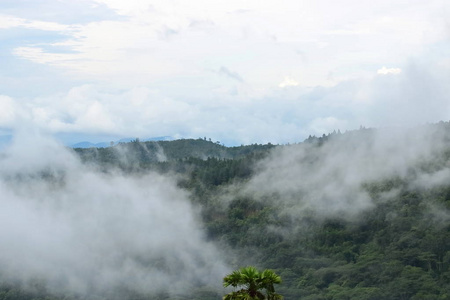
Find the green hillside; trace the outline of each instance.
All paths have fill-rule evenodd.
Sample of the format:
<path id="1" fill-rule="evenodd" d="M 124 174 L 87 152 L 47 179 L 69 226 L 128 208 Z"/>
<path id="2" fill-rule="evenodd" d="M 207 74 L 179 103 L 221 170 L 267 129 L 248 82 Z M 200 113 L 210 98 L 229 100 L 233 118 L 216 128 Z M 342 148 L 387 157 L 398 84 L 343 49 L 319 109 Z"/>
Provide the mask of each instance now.
<path id="1" fill-rule="evenodd" d="M 227 255 L 226 260 L 233 269 L 252 264 L 260 268 L 269 268 L 277 272 L 284 281 L 276 290 L 287 299 L 450 299 L 450 123 L 441 123 L 413 129 L 399 136 L 392 133 L 369 129 L 311 137 L 302 143 L 291 145 L 253 145 L 237 147 L 227 147 L 201 139 L 157 142 L 133 142 L 102 149 L 74 149 L 85 164 L 97 166 L 105 172 L 118 169 L 125 173 L 141 174 L 151 171 L 177 176 L 178 185 L 190 192 L 190 200 L 199 210 L 206 238 L 220 247 Z M 223 294 L 206 286 L 175 296 L 168 294 L 150 295 L 122 294 L 126 299 L 220 299 Z M 5 284 L 0 293 L 0 299 L 47 299 L 45 293 L 25 292 Z"/>

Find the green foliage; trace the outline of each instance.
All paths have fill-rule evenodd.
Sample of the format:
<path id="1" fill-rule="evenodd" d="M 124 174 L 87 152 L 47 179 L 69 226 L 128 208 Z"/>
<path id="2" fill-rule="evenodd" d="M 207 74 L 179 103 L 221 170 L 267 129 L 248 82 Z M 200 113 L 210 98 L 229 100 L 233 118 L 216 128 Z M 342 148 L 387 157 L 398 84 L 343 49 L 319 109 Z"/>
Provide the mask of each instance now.
<path id="1" fill-rule="evenodd" d="M 90 164 L 108 173 L 111 169 L 140 174 L 152 171 L 178 175 L 178 185 L 190 192 L 192 202 L 201 208 L 202 225 L 206 232 L 206 238 L 218 244 L 232 256 L 229 263 L 235 266 L 251 264 L 263 269 L 272 269 L 284 279 L 276 289 L 286 300 L 297 299 L 450 299 L 450 224 L 448 218 L 450 207 L 450 182 L 430 188 L 419 188 L 412 184 L 420 171 L 424 174 L 443 171 L 447 172 L 450 165 L 450 146 L 445 147 L 431 158 L 418 161 L 405 177 L 394 176 L 362 184 L 361 188 L 370 197 L 373 207 L 352 219 L 336 218 L 316 218 L 313 212 L 299 216 L 287 213 L 292 207 L 284 204 L 280 195 L 274 194 L 259 196 L 246 193 L 232 192 L 250 179 L 255 174 L 259 162 L 267 156 L 273 148 L 291 146 L 253 145 L 229 148 L 203 139 L 165 142 L 134 142 L 103 149 L 74 149 L 86 164 Z M 225 282 L 236 289 L 229 294 L 227 299 L 244 299 L 248 288 L 261 288 L 262 273 L 254 269 L 241 269 L 228 275 Z M 167 294 L 149 295 L 121 294 L 121 299 L 220 299 L 220 295 L 213 289 L 199 287 L 177 296 Z M 45 291 L 38 293 L 28 292 L 20 286 L 2 285 L 0 289 L 0 300 L 63 299 Z M 353 135 L 361 139 L 374 134 L 374 130 L 362 129 L 358 131 L 343 134 L 337 133 L 318 138 L 310 137 L 306 142 L 313 151 L 331 140 Z M 450 143 L 450 122 L 436 125 L 439 130 L 446 132 Z M 251 292 L 253 299 L 259 299 L 266 290 L 266 285 L 259 294 Z M 313 152 L 311 164 L 321 159 Z M 301 195 L 293 195 L 293 202 L 301 200 Z"/>
<path id="2" fill-rule="evenodd" d="M 263 299 L 272 300 L 283 299 L 283 297 L 275 292 L 274 284 L 281 284 L 281 277 L 271 270 L 267 269 L 261 272 L 254 267 L 250 266 L 239 269 L 224 277 L 224 287 L 232 286 L 233 288 L 242 287 L 242 289 L 229 293 L 222 298 L 225 300 L 265 300 Z M 260 291 L 265 289 L 265 294 Z"/>
<path id="3" fill-rule="evenodd" d="M 231 252 L 239 264 L 255 264 L 260 267 L 275 269 L 285 280 L 277 289 L 288 299 L 450 299 L 450 230 L 449 223 L 437 219 L 433 208 L 450 209 L 450 184 L 430 189 L 413 189 L 403 177 L 385 178 L 376 182 L 365 182 L 361 188 L 365 190 L 372 200 L 374 207 L 354 220 L 333 219 L 321 220 L 306 215 L 296 220 L 287 216 L 277 195 L 266 195 L 266 200 L 248 195 L 230 194 L 226 203 L 222 201 L 223 188 L 249 179 L 255 173 L 255 165 L 268 154 L 273 145 L 254 145 L 230 148 L 203 140 L 182 140 L 170 142 L 152 142 L 124 144 L 105 149 L 75 149 L 87 163 L 95 163 L 104 168 L 116 167 L 125 171 L 141 172 L 154 171 L 166 173 L 173 172 L 184 175 L 179 182 L 180 186 L 192 192 L 192 201 L 202 206 L 202 217 L 208 238 L 220 244 Z M 430 160 L 421 160 L 415 168 L 423 172 L 434 172 L 444 169 L 450 161 L 450 151 L 445 149 Z M 319 148 L 330 140 L 351 135 L 362 140 L 374 134 L 374 130 L 364 128 L 359 131 L 342 134 L 338 133 L 318 138 L 311 137 L 305 142 Z M 397 195 L 387 202 L 383 196 L 394 191 Z M 165 154 L 165 161 L 158 160 L 157 151 Z M 450 125 L 445 123 L 439 125 L 446 131 Z M 321 161 L 314 153 L 312 161 Z M 415 173 L 411 172 L 410 180 L 414 180 Z M 234 298 L 241 292 L 235 290 Z"/>
<path id="4" fill-rule="evenodd" d="M 106 148 L 87 148 L 89 149 L 77 148 L 74 150 L 84 162 L 97 165 L 103 168 L 117 168 L 127 171 L 133 171 L 153 169 L 160 170 L 167 168 L 167 165 L 174 166 L 183 167 L 187 164 L 201 165 L 201 167 L 207 167 L 216 162 L 225 160 L 229 161 L 230 165 L 237 165 L 237 159 L 249 156 L 256 158 L 260 158 L 271 149 L 276 146 L 271 144 L 261 145 L 256 144 L 252 145 L 235 147 L 226 147 L 222 145 L 201 139 L 181 139 L 173 141 L 159 141 L 143 142 L 135 141 L 128 143 L 120 143 L 115 146 Z M 236 172 L 248 174 L 248 170 L 242 170 L 234 166 Z M 200 164 L 214 158 L 214 162 Z M 224 176 L 232 176 L 229 170 Z"/>

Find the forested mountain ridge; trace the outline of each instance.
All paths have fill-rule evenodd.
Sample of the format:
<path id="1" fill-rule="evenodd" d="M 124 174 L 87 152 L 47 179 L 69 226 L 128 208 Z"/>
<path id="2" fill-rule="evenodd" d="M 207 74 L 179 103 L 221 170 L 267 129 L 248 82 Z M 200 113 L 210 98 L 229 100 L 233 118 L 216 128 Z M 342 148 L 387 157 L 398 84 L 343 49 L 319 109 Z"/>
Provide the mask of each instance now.
<path id="1" fill-rule="evenodd" d="M 199 215 L 206 239 L 220 247 L 229 265 L 234 269 L 250 264 L 275 270 L 283 280 L 277 291 L 288 299 L 450 299 L 450 123 L 442 122 L 405 131 L 365 129 L 343 133 L 334 133 L 317 138 L 312 136 L 302 143 L 290 145 L 253 145 L 238 147 L 227 147 L 203 139 L 156 142 L 133 142 L 102 149 L 74 149 L 75 153 L 88 165 L 97 167 L 106 173 L 113 170 L 137 176 L 150 172 L 174 175 L 180 187 L 189 192 L 190 200 L 199 210 Z M 183 294 L 160 293 L 156 295 L 127 291 L 120 294 L 122 299 L 220 299 L 224 292 L 201 285 Z M 43 299 L 51 296 L 43 290 L 23 291 L 5 283 L 0 294 L 0 299 Z M 55 300 L 67 297 L 56 295 Z M 113 299 L 110 294 L 102 299 Z"/>
<path id="2" fill-rule="evenodd" d="M 264 152 L 276 146 L 269 143 L 265 145 L 257 144 L 234 147 L 226 147 L 218 142 L 214 142 L 199 138 L 200 139 L 182 139 L 171 141 L 151 141 L 141 142 L 137 139 L 129 143 L 120 143 L 108 148 L 75 148 L 74 151 L 86 162 L 93 162 L 99 164 L 104 164 L 110 166 L 117 166 L 125 168 L 132 166 L 145 168 L 146 164 L 175 161 L 182 159 L 238 159 L 250 154 L 253 155 Z"/>
<path id="3" fill-rule="evenodd" d="M 239 258 L 233 262 L 238 266 L 246 262 L 277 270 L 284 280 L 280 292 L 290 299 L 450 299 L 450 235 L 449 230 L 450 182 L 443 179 L 438 184 L 417 183 L 424 178 L 448 172 L 450 153 L 450 126 L 447 122 L 415 128 L 399 136 L 390 133 L 378 139 L 381 130 L 363 128 L 342 134 L 335 132 L 318 138 L 310 137 L 303 143 L 283 146 L 257 145 L 231 149 L 213 143 L 184 140 L 178 145 L 190 154 L 195 153 L 197 160 L 188 155 L 166 156 L 178 160 L 179 167 L 192 164 L 196 166 L 189 179 L 179 183 L 193 192 L 192 200 L 201 203 L 204 223 L 209 238 L 236 252 Z M 355 183 L 342 182 L 341 185 L 355 185 L 348 188 L 357 190 L 361 195 L 355 196 L 353 191 L 340 191 L 334 184 L 336 202 L 349 201 L 348 206 L 360 207 L 353 212 L 339 211 L 325 214 L 319 210 L 333 205 L 328 194 L 314 195 L 316 203 L 320 197 L 328 200 L 316 207 L 310 204 L 295 216 L 285 211 L 297 209 L 300 195 L 292 196 L 276 189 L 260 193 L 241 193 L 256 174 L 270 155 L 275 156 L 270 163 L 289 169 L 305 169 L 324 161 L 333 166 L 329 170 L 345 177 L 370 170 L 374 173 Z M 298 159 L 309 162 L 289 162 L 283 166 L 282 157 L 295 157 L 300 152 L 304 152 Z M 334 165 L 339 159 L 349 160 L 345 164 L 352 165 L 352 161 L 361 159 L 354 167 Z M 190 143 L 208 147 L 196 152 L 189 149 Z M 291 187 L 294 191 L 309 197 L 303 188 Z M 393 164 L 390 170 L 378 168 L 377 164 Z M 310 172 L 322 172 L 323 166 L 311 167 Z M 330 187 L 320 179 L 318 189 Z M 367 198 L 363 203 L 350 199 L 353 197 Z M 279 186 L 291 180 L 279 177 Z M 274 155 L 276 148 L 288 155 Z M 285 176 L 284 172 L 277 171 L 277 166 L 271 172 Z M 234 186 L 234 192 L 226 191 L 228 186 Z M 227 199 L 226 205 L 217 205 Z M 168 164 L 169 160 L 157 164 Z"/>

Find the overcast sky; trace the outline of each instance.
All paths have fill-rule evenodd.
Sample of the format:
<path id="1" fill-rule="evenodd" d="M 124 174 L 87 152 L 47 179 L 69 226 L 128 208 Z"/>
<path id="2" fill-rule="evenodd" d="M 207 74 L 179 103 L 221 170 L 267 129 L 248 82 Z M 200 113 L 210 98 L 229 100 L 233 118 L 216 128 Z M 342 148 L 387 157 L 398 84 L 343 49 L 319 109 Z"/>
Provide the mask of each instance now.
<path id="1" fill-rule="evenodd" d="M 446 0 L 315 0 L 267 0 L 190 0 L 0 0 L 0 135 L 9 134 L 16 129 L 37 128 L 58 136 L 68 143 L 86 140 L 94 142 L 124 137 L 140 137 L 171 136 L 175 138 L 209 137 L 229 145 L 270 142 L 275 143 L 299 142 L 311 135 L 368 127 L 407 126 L 450 119 L 450 1 Z"/>

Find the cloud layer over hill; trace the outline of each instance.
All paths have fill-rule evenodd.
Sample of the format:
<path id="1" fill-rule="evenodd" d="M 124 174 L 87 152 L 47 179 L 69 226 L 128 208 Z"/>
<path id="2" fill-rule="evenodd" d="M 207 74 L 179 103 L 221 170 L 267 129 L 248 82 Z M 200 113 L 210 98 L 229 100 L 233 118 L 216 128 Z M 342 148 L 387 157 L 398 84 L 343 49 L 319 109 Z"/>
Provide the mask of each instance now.
<path id="1" fill-rule="evenodd" d="M 397 196 L 401 189 L 428 189 L 444 185 L 450 181 L 450 168 L 445 162 L 448 156 L 449 138 L 448 127 L 442 124 L 419 127 L 409 131 L 392 129 L 379 130 L 365 129 L 344 134 L 333 134 L 327 137 L 307 143 L 276 148 L 268 158 L 259 163 L 257 174 L 245 185 L 244 192 L 250 195 L 258 195 L 262 198 L 273 197 L 277 203 L 285 205 L 287 213 L 295 218 L 307 215 L 323 218 L 354 218 L 360 216 L 362 212 L 374 207 L 375 203 L 367 188 L 367 184 L 377 184 L 388 181 L 399 182 L 399 186 L 386 187 L 386 192 L 379 201 L 389 201 Z"/>
<path id="2" fill-rule="evenodd" d="M 0 241 L 0 277 L 21 281 L 26 284 L 34 279 L 44 280 L 51 290 L 101 293 L 118 289 L 129 289 L 144 292 L 154 292 L 169 290 L 176 293 L 186 288 L 206 284 L 217 286 L 228 269 L 221 258 L 221 254 L 212 244 L 205 242 L 196 216 L 196 211 L 189 202 L 187 193 L 177 188 L 174 180 L 153 173 L 139 177 L 100 173 L 84 167 L 73 154 L 57 143 L 42 136 L 24 136 L 16 139 L 11 147 L 1 153 L 0 162 Z"/>

